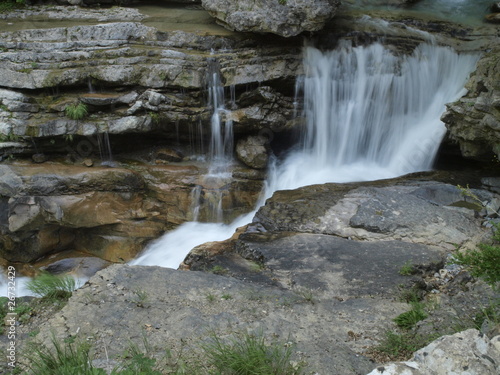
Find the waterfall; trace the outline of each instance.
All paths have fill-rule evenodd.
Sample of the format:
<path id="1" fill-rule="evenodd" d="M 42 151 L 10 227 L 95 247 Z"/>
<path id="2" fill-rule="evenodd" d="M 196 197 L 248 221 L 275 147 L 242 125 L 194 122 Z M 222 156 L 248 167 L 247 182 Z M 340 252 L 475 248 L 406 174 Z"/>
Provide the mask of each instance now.
<path id="1" fill-rule="evenodd" d="M 153 265 L 176 268 L 193 247 L 208 241 L 219 241 L 229 238 L 237 227 L 249 223 L 260 205 L 278 189 L 290 189 L 317 183 L 382 179 L 431 168 L 433 160 L 445 131 L 445 126 L 439 121 L 447 103 L 453 101 L 464 93 L 463 87 L 468 75 L 473 69 L 478 58 L 474 55 L 459 55 L 449 48 L 426 44 L 419 46 L 411 56 L 401 57 L 395 55 L 378 43 L 365 47 L 355 47 L 345 42 L 332 52 L 322 52 L 312 46 L 304 49 L 305 76 L 299 79 L 298 89 L 304 92 L 304 113 L 306 125 L 301 144 L 280 162 L 275 162 L 270 169 L 265 192 L 254 211 L 239 218 L 229 225 L 191 222 L 186 223 L 152 243 L 143 255 L 130 264 Z"/>
<path id="2" fill-rule="evenodd" d="M 273 169 L 271 190 L 295 188 L 309 184 L 369 180 L 394 177 L 408 173 L 430 169 L 446 129 L 440 118 L 445 109 L 445 104 L 456 99 L 465 93 L 463 86 L 468 75 L 479 58 L 475 55 L 459 55 L 449 48 L 423 44 L 416 48 L 411 56 L 396 57 L 379 43 L 368 46 L 354 47 L 345 40 L 336 50 L 324 53 L 314 47 L 307 47 L 304 52 L 304 112 L 306 126 L 301 147 Z"/>

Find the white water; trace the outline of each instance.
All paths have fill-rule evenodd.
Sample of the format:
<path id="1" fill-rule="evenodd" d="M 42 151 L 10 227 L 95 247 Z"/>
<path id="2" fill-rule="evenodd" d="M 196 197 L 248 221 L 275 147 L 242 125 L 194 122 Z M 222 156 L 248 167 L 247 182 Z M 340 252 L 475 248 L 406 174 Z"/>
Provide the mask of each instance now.
<path id="1" fill-rule="evenodd" d="M 319 183 L 383 179 L 430 168 L 445 131 L 444 125 L 438 120 L 445 109 L 445 104 L 454 100 L 464 94 L 463 86 L 469 73 L 473 70 L 478 56 L 459 56 L 450 49 L 429 45 L 419 46 L 413 55 L 405 58 L 397 58 L 381 45 L 375 44 L 368 47 L 352 47 L 348 44 L 343 44 L 334 51 L 323 53 L 312 47 L 305 48 L 304 104 L 307 127 L 302 146 L 288 155 L 283 161 L 274 163 L 270 170 L 265 192 L 255 211 L 241 217 L 229 225 L 208 223 L 188 222 L 160 238 L 148 247 L 143 255 L 130 263 L 137 265 L 156 265 L 176 269 L 192 248 L 205 242 L 225 240 L 233 234 L 236 228 L 250 222 L 259 206 L 275 191 Z"/>

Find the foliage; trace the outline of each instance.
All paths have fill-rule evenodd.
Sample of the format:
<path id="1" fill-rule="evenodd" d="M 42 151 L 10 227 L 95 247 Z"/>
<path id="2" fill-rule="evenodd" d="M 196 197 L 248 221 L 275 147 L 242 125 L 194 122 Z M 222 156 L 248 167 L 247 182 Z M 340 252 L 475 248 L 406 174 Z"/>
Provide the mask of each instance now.
<path id="1" fill-rule="evenodd" d="M 76 288 L 76 283 L 74 278 L 70 276 L 56 276 L 46 272 L 43 272 L 38 276 L 30 280 L 27 284 L 27 288 L 37 296 L 50 300 L 68 299 Z"/>
<path id="2" fill-rule="evenodd" d="M 415 271 L 413 265 L 410 261 L 408 261 L 403 264 L 400 269 L 399 272 L 400 275 L 407 276 L 412 275 Z"/>
<path id="3" fill-rule="evenodd" d="M 16 142 L 19 140 L 19 136 L 11 132 L 7 134 L 0 134 L 0 142 Z"/>
<path id="4" fill-rule="evenodd" d="M 464 252 L 456 252 L 453 256 L 453 262 L 466 268 L 472 276 L 481 278 L 492 287 L 495 287 L 500 280 L 500 223 L 495 223 L 494 225 L 493 244 L 479 244 L 477 249 Z"/>
<path id="5" fill-rule="evenodd" d="M 292 352 L 292 347 L 275 342 L 270 345 L 266 345 L 263 335 L 254 335 L 247 333 L 242 333 L 237 335 L 228 341 L 224 341 L 215 334 L 212 335 L 210 342 L 203 346 L 204 351 L 211 367 L 215 369 L 214 374 L 225 375 L 267 375 L 271 374 L 276 375 L 292 375 L 299 374 L 300 370 L 293 367 L 290 363 Z"/>
<path id="6" fill-rule="evenodd" d="M 25 0 L 0 0 L 0 13 L 2 13 L 10 11 L 16 8 L 23 7 L 25 4 Z"/>
<path id="7" fill-rule="evenodd" d="M 399 327 L 407 330 L 413 328 L 418 321 L 424 320 L 427 316 L 423 308 L 423 304 L 419 302 L 411 302 L 411 310 L 401 314 L 394 319 L 394 321 Z"/>
<path id="8" fill-rule="evenodd" d="M 86 104 L 79 102 L 78 103 L 70 104 L 65 108 L 65 112 L 66 116 L 73 120 L 80 120 L 84 118 L 88 115 L 88 109 Z"/>
<path id="9" fill-rule="evenodd" d="M 481 330 L 484 322 L 488 321 L 494 325 L 500 325 L 500 299 L 494 299 L 496 300 L 491 300 L 487 306 L 481 308 L 479 312 L 473 317 L 474 328 Z"/>

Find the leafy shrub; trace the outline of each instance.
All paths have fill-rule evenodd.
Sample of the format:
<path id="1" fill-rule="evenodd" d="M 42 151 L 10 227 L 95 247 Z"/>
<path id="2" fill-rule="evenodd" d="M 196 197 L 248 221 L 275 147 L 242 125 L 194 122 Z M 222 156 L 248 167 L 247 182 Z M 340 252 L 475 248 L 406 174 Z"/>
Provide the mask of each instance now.
<path id="1" fill-rule="evenodd" d="M 37 296 L 48 299 L 66 299 L 70 297 L 72 293 L 76 288 L 76 283 L 74 278 L 70 276 L 56 276 L 46 272 L 44 272 L 27 283 L 26 287 Z"/>
<path id="2" fill-rule="evenodd" d="M 80 120 L 86 117 L 88 113 L 88 109 L 86 104 L 80 102 L 78 103 L 70 104 L 65 108 L 65 112 L 66 116 L 73 120 Z"/>

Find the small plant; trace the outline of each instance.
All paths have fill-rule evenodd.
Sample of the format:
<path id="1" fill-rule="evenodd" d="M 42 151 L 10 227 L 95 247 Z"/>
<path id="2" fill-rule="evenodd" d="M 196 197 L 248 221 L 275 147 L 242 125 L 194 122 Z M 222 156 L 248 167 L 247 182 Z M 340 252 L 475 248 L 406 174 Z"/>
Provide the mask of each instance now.
<path id="1" fill-rule="evenodd" d="M 158 125 L 160 122 L 160 115 L 158 113 L 154 112 L 149 112 L 150 117 L 154 124 Z"/>
<path id="2" fill-rule="evenodd" d="M 493 244 L 479 244 L 477 249 L 464 252 L 456 252 L 453 256 L 453 262 L 466 268 L 472 276 L 481 278 L 488 284 L 494 288 L 498 287 L 497 285 L 500 280 L 500 223 L 495 223 L 493 226 Z"/>
<path id="3" fill-rule="evenodd" d="M 136 290 L 134 291 L 135 297 L 132 301 L 134 303 L 139 307 L 144 307 L 144 303 L 147 301 L 148 297 L 147 292 L 140 290 Z"/>
<path id="4" fill-rule="evenodd" d="M 88 115 L 88 109 L 86 104 L 79 102 L 78 103 L 70 104 L 65 108 L 65 112 L 66 116 L 73 120 L 80 120 L 84 118 Z"/>
<path id="5" fill-rule="evenodd" d="M 229 300 L 233 298 L 230 294 L 224 294 L 220 297 L 225 300 Z"/>
<path id="6" fill-rule="evenodd" d="M 410 333 L 399 333 L 388 331 L 380 344 L 374 348 L 374 352 L 382 353 L 386 356 L 388 360 L 405 360 L 410 358 L 414 352 L 424 346 L 433 339 L 430 338 L 426 339 L 422 336 L 418 336 Z"/>
<path id="7" fill-rule="evenodd" d="M 401 275 L 406 276 L 412 275 L 415 272 L 413 264 L 409 261 L 407 261 L 401 267 L 398 273 Z"/>
<path id="8" fill-rule="evenodd" d="M 162 375 L 162 373 L 155 369 L 156 365 L 156 360 L 148 354 L 148 348 L 146 345 L 146 352 L 141 351 L 137 345 L 131 344 L 127 352 L 125 361 L 111 372 L 111 375 L 134 375 L 138 374 L 145 375 Z"/>
<path id="9" fill-rule="evenodd" d="M 50 300 L 67 300 L 76 288 L 76 283 L 74 278 L 70 276 L 56 276 L 46 272 L 44 272 L 28 282 L 26 287 L 37 296 Z"/>
<path id="10" fill-rule="evenodd" d="M 315 303 L 314 298 L 313 290 L 305 288 L 300 288 L 295 291 L 296 295 L 297 294 L 305 301 L 310 303 L 313 304 Z"/>
<path id="11" fill-rule="evenodd" d="M 428 317 L 425 311 L 424 312 L 424 307 L 422 303 L 418 302 L 411 302 L 411 310 L 401 314 L 394 319 L 394 321 L 399 327 L 407 330 L 413 328 L 419 321 L 423 320 Z"/>
<path id="12" fill-rule="evenodd" d="M 212 294 L 208 294 L 206 297 L 209 302 L 214 302 L 216 300 L 216 296 Z"/>
<path id="13" fill-rule="evenodd" d="M 225 268 L 219 265 L 216 265 L 211 268 L 213 269 L 210 269 L 210 272 L 215 274 L 222 275 L 227 274 L 228 270 Z"/>
<path id="14" fill-rule="evenodd" d="M 221 339 L 214 333 L 211 337 L 210 341 L 202 347 L 204 351 L 209 363 L 215 370 L 214 374 L 228 375 L 232 374 L 247 375 L 267 374 L 280 375 L 293 375 L 300 374 L 300 368 L 296 368 L 289 363 L 293 353 L 292 346 L 277 342 L 273 342 L 267 345 L 262 334 L 251 334 L 245 333 L 237 334 L 231 339 L 225 341 Z"/>

